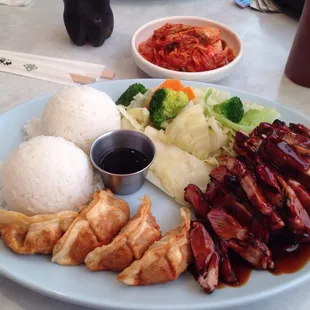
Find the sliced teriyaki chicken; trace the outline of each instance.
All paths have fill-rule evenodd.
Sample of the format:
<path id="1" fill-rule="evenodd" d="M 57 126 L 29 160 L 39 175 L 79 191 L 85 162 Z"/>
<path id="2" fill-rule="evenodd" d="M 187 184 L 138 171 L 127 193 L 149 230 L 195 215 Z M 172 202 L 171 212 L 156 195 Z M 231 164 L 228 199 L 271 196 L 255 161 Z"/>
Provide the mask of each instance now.
<path id="1" fill-rule="evenodd" d="M 270 250 L 266 244 L 256 237 L 249 233 L 247 229 L 241 226 L 233 217 L 229 215 L 221 208 L 214 208 L 209 212 L 207 216 L 209 220 L 212 227 L 218 236 L 223 240 L 227 242 L 228 247 L 237 253 L 256 268 L 259 269 L 274 269 L 274 263 L 272 260 L 272 254 Z"/>
<path id="2" fill-rule="evenodd" d="M 304 186 L 295 180 L 291 179 L 288 180 L 288 185 L 292 188 L 303 207 L 309 214 L 310 212 L 310 194 Z"/>
<path id="3" fill-rule="evenodd" d="M 154 217 L 151 212 L 151 201 L 149 197 L 145 196 L 141 203 L 137 214 L 133 217 L 113 240 L 110 244 L 97 248 L 88 254 L 85 260 L 86 266 L 89 270 L 97 271 L 100 270 L 110 270 L 120 272 L 129 266 L 136 260 L 141 258 L 145 252 L 153 243 L 161 238 L 161 234 L 160 229 Z"/>
<path id="4" fill-rule="evenodd" d="M 273 205 L 271 205 L 256 182 L 254 173 L 247 168 L 246 165 L 237 159 L 232 157 L 226 157 L 221 163 L 221 165 L 224 165 L 233 176 L 236 177 L 241 187 L 244 191 L 248 199 L 256 208 L 262 214 L 267 217 L 269 225 L 272 230 L 278 230 L 284 227 L 285 225 L 282 219 Z"/>
<path id="5" fill-rule="evenodd" d="M 211 249 L 213 246 L 213 241 L 216 246 L 220 256 L 219 273 L 221 279 L 224 283 L 233 284 L 239 283 L 232 266 L 228 253 L 227 243 L 219 238 L 212 229 L 208 220 L 207 215 L 211 210 L 207 201 L 206 197 L 196 185 L 190 184 L 184 190 L 184 199 L 191 204 L 194 210 L 196 217 L 204 223 L 208 228 L 208 230 L 204 232 L 204 230 L 200 223 L 196 222 L 193 223 L 191 231 L 191 243 L 194 256 L 195 256 L 195 252 L 193 248 L 193 236 L 200 235 L 200 240 L 198 243 L 197 250 L 198 252 L 200 247 L 203 255 L 209 255 L 208 250 L 212 254 L 215 250 L 210 251 L 208 244 L 211 244 Z M 214 288 L 216 283 L 214 276 L 210 277 L 208 272 L 211 267 L 212 273 L 214 275 L 217 262 L 213 256 L 214 263 L 210 265 L 208 261 L 205 261 L 208 263 L 205 270 L 206 272 L 206 281 L 203 281 L 202 287 L 205 289 L 205 283 L 209 288 L 207 292 L 212 292 L 212 287 Z M 208 234 L 212 231 L 212 237 Z M 210 280 L 214 284 L 210 286 Z M 200 256 L 200 266 L 202 265 Z M 195 226 L 198 226 L 196 232 Z M 197 265 L 197 260 L 195 257 L 196 265 Z M 202 236 L 206 234 L 206 238 Z"/>
<path id="6" fill-rule="evenodd" d="M 135 261 L 118 275 L 117 279 L 127 285 L 138 286 L 172 281 L 178 278 L 180 274 L 186 270 L 192 258 L 192 254 L 189 237 L 190 223 L 190 209 L 182 207 L 181 210 L 182 223 L 178 228 L 171 230 L 165 234 L 165 236 L 151 246 L 145 253 L 141 259 Z"/>
<path id="7" fill-rule="evenodd" d="M 55 245 L 69 227 L 74 219 L 78 216 L 78 213 L 73 211 L 64 211 L 53 214 L 46 214 L 31 216 L 29 217 L 23 214 L 16 212 L 4 210 L 0 210 L 0 234 L 3 240 L 4 244 L 18 254 L 51 254 Z"/>
<path id="8" fill-rule="evenodd" d="M 198 275 L 197 280 L 201 287 L 208 293 L 212 293 L 216 288 L 218 284 L 219 274 L 219 267 L 221 258 L 217 249 L 210 235 L 201 222 L 193 222 L 190 232 L 190 236 L 191 246 L 193 253 L 195 261 L 196 271 Z"/>
<path id="9" fill-rule="evenodd" d="M 110 243 L 111 241 L 127 223 L 130 217 L 130 212 L 128 204 L 123 200 L 115 197 L 111 192 L 102 190 L 94 193 L 92 201 L 86 208 L 82 210 L 77 218 L 72 223 L 67 231 L 57 243 L 54 248 L 53 253 L 52 262 L 64 265 L 77 265 L 83 263 L 87 254 L 97 247 Z"/>
<path id="10" fill-rule="evenodd" d="M 284 191 L 285 201 L 286 218 L 287 224 L 293 233 L 301 235 L 305 234 L 308 235 L 310 234 L 310 217 L 298 198 L 292 187 L 288 185 L 282 177 L 278 176 L 278 179 Z"/>

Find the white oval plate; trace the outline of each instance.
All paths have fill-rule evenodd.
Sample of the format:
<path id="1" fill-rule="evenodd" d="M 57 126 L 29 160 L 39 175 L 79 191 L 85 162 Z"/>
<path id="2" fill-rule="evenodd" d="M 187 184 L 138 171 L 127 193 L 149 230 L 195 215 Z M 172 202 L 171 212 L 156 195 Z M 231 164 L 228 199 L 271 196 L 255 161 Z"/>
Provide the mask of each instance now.
<path id="1" fill-rule="evenodd" d="M 0 273 L 14 281 L 37 292 L 59 299 L 82 305 L 104 309 L 130 309 L 134 310 L 147 309 L 170 310 L 209 309 L 230 307 L 257 301 L 293 287 L 310 278 L 310 263 L 297 273 L 278 276 L 274 276 L 266 272 L 253 272 L 251 277 L 247 284 L 239 288 L 226 288 L 216 291 L 212 295 L 208 295 L 203 292 L 188 272 L 184 274 L 176 281 L 165 284 L 142 287 L 128 287 L 118 282 L 114 273 L 110 272 L 88 272 L 84 266 L 74 267 L 66 267 L 53 264 L 48 256 L 23 256 L 14 254 L 0 242 Z M 0 115 L 0 160 L 4 159 L 23 139 L 22 129 L 25 122 L 41 113 L 45 104 L 51 96 L 46 96 L 28 102 Z M 174 201 L 153 185 L 147 182 L 140 191 L 132 195 L 123 197 L 129 202 L 133 215 L 139 203 L 138 198 L 146 194 L 150 195 L 153 202 L 153 212 L 159 223 L 164 233 L 179 223 L 179 206 Z M 310 126 L 310 119 L 290 109 L 257 96 L 245 92 L 216 85 L 211 85 L 196 82 L 183 82 L 187 85 L 198 86 L 211 86 L 228 91 L 233 95 L 239 96 L 243 99 L 276 108 L 282 114 L 282 119 L 286 121 L 297 122 Z M 140 82 L 147 87 L 153 87 L 160 84 L 162 80 L 123 80 L 102 83 L 92 86 L 108 93 L 115 100 L 131 83 Z"/>

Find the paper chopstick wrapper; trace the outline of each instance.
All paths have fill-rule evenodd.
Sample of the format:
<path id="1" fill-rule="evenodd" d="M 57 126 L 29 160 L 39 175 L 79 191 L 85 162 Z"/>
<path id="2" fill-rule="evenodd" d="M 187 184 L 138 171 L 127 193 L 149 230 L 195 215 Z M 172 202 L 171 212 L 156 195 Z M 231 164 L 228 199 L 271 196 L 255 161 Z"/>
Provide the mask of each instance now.
<path id="1" fill-rule="evenodd" d="M 104 65 L 78 61 L 41 56 L 9 51 L 5 50 L 0 50 L 0 71 L 15 74 L 32 78 L 44 80 L 65 85 L 74 85 L 75 83 L 86 84 L 93 83 L 102 78 L 113 79 L 115 73 L 106 70 Z"/>
<path id="2" fill-rule="evenodd" d="M 112 79 L 114 76 L 114 72 L 106 70 L 104 65 L 101 64 L 85 62 L 66 59 L 55 58 L 51 57 L 23 53 L 12 51 L 4 50 L 0 50 L 0 54 L 8 55 L 8 57 L 14 57 L 14 56 L 30 61 L 34 61 L 38 63 L 47 63 L 45 62 L 51 63 L 55 66 L 61 66 L 61 69 L 66 70 L 69 72 L 73 72 L 77 74 L 88 76 L 93 76 L 97 78 L 105 78 Z"/>
<path id="3" fill-rule="evenodd" d="M 72 78 L 68 72 L 62 70 L 58 70 L 57 68 L 32 62 L 28 63 L 27 61 L 20 59 L 16 57 L 6 58 L 5 62 L 0 63 L 0 67 L 0 71 L 28 77 L 52 82 L 56 83 L 70 86 L 76 84 Z M 93 77 L 93 82 L 97 81 Z M 0 56 L 0 62 L 3 60 Z"/>

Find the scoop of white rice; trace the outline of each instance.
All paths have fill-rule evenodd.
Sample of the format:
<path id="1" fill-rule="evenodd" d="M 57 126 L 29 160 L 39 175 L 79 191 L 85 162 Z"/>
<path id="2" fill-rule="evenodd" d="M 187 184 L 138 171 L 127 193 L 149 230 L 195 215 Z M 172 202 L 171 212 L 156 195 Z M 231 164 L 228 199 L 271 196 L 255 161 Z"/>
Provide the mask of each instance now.
<path id="1" fill-rule="evenodd" d="M 25 140 L 25 141 L 31 138 L 42 135 L 41 130 L 41 119 L 40 117 L 36 117 L 31 120 L 27 121 L 24 126 Z"/>
<path id="2" fill-rule="evenodd" d="M 41 130 L 43 135 L 50 136 L 59 136 L 71 141 L 84 150 L 88 155 L 92 142 L 99 136 L 111 130 L 120 129 L 121 125 L 120 119 L 120 115 L 113 100 L 105 93 L 88 86 L 74 86 L 70 87 L 66 87 L 51 98 L 44 109 L 41 119 Z"/>
<path id="3" fill-rule="evenodd" d="M 79 148 L 72 143 L 60 137 L 54 137 L 38 136 L 23 143 L 9 156 L 2 166 L 3 192 L 4 198 L 11 210 L 21 212 L 27 215 L 58 212 L 64 210 L 76 210 L 81 206 L 90 201 L 94 186 L 94 176 L 91 164 L 87 155 Z"/>

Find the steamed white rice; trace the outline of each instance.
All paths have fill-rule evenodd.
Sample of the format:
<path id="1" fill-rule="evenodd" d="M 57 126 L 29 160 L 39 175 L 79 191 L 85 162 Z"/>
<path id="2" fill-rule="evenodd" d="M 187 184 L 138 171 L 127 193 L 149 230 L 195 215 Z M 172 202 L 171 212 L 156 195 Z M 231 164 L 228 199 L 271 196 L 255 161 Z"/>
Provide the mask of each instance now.
<path id="1" fill-rule="evenodd" d="M 60 137 L 56 137 L 38 136 L 23 143 L 12 153 L 4 163 L 2 168 L 3 188 L 3 195 L 11 210 L 21 212 L 28 215 L 44 213 L 53 213 L 65 210 L 78 210 L 79 207 L 89 202 L 94 190 L 102 188 L 102 183 L 99 179 L 95 178 L 91 164 L 87 155 L 72 143 Z"/>
<path id="2" fill-rule="evenodd" d="M 41 119 L 40 117 L 36 117 L 31 120 L 27 121 L 24 126 L 24 127 L 25 140 L 27 140 L 34 137 L 42 135 L 41 124 Z"/>
<path id="3" fill-rule="evenodd" d="M 53 96 L 46 105 L 41 118 L 36 118 L 25 124 L 26 139 L 40 135 L 51 136 L 57 136 L 62 137 L 72 142 L 83 150 L 88 154 L 92 143 L 99 136 L 111 130 L 121 129 L 121 119 L 117 108 L 113 100 L 105 93 L 88 86 L 74 86 L 70 87 L 66 87 Z"/>

